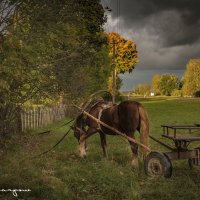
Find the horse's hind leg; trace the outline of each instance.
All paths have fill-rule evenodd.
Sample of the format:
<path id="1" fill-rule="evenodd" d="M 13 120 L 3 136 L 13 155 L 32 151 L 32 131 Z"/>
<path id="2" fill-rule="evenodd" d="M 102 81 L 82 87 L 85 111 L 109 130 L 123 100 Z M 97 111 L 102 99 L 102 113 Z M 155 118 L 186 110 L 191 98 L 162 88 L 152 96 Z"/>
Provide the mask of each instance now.
<path id="1" fill-rule="evenodd" d="M 86 139 L 92 135 L 97 132 L 96 129 L 90 128 L 85 132 L 86 134 L 81 135 L 79 142 L 79 145 L 80 157 L 82 157 L 82 158 L 86 156 Z"/>
<path id="2" fill-rule="evenodd" d="M 129 142 L 131 147 L 132 153 L 132 162 L 131 163 L 134 168 L 138 168 L 138 164 L 139 166 L 138 161 L 138 145 L 130 141 Z M 131 137 L 134 138 L 134 136 Z"/>
<path id="3" fill-rule="evenodd" d="M 104 133 L 100 132 L 101 145 L 103 150 L 103 153 L 106 158 L 108 158 L 107 150 L 106 146 L 107 148 L 106 135 Z"/>

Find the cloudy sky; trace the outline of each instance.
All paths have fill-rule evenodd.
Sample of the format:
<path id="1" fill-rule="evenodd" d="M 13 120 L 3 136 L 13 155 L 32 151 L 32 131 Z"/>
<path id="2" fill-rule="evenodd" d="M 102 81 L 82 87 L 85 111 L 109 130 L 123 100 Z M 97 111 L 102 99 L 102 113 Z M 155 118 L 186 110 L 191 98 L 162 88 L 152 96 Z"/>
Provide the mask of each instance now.
<path id="1" fill-rule="evenodd" d="M 139 83 L 151 82 L 152 76 L 157 73 L 175 73 L 180 79 L 184 72 L 187 63 L 190 58 L 200 58 L 200 0 L 102 0 L 103 7 L 107 6 L 112 9 L 112 13 L 107 11 L 108 21 L 104 28 L 108 32 L 114 31 L 119 33 L 127 39 L 131 39 L 135 41 L 137 45 L 138 54 L 140 62 L 136 65 L 136 69 L 130 74 L 127 73 L 121 76 L 123 80 L 122 90 L 130 90 Z"/>

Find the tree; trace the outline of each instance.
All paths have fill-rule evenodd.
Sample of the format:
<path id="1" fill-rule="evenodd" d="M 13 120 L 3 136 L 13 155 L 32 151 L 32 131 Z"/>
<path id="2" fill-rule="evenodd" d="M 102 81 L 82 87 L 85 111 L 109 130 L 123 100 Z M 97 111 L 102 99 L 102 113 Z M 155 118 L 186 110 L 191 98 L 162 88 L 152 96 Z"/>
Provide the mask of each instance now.
<path id="1" fill-rule="evenodd" d="M 187 66 L 186 71 L 183 78 L 183 94 L 189 96 L 194 96 L 196 92 L 200 91 L 200 59 L 192 59 L 188 62 Z"/>
<path id="2" fill-rule="evenodd" d="M 122 80 L 117 74 L 116 78 L 116 82 L 115 95 L 118 96 L 119 94 L 119 90 L 122 85 Z M 111 75 L 108 79 L 108 90 L 113 96 L 113 78 Z"/>
<path id="3" fill-rule="evenodd" d="M 118 34 L 119 33 L 111 32 L 113 33 L 108 33 L 109 49 L 109 54 L 110 58 L 113 58 L 113 46 L 115 42 L 115 50 L 116 54 L 115 59 L 115 65 L 117 72 L 117 74 L 121 73 L 130 72 L 134 69 L 136 64 L 139 62 L 138 59 L 137 54 L 135 41 L 127 40 Z"/>
<path id="4" fill-rule="evenodd" d="M 119 81 L 118 83 L 115 81 L 119 80 L 118 74 L 121 73 L 125 73 L 126 71 L 131 72 L 135 67 L 135 66 L 138 62 L 137 52 L 136 49 L 136 45 L 133 41 L 124 39 L 124 38 L 117 33 L 113 32 L 112 33 L 108 33 L 107 35 L 109 46 L 109 55 L 110 59 L 113 59 L 113 64 L 112 68 L 113 72 L 110 78 L 109 77 L 108 87 L 112 86 L 113 102 L 115 102 L 115 94 L 119 93 L 117 92 L 119 91 L 115 91 L 118 86 L 119 86 Z M 112 79 L 113 83 L 111 84 L 110 80 L 111 81 Z"/>
<path id="5" fill-rule="evenodd" d="M 144 84 L 139 84 L 137 88 L 135 90 L 136 93 L 140 95 L 147 96 L 151 95 L 150 94 L 151 87 L 150 84 L 146 83 Z"/>
<path id="6" fill-rule="evenodd" d="M 150 84 L 146 83 L 144 85 L 144 94 L 145 96 L 149 96 L 151 91 L 151 87 Z"/>
<path id="7" fill-rule="evenodd" d="M 138 87 L 138 94 L 140 95 L 144 95 L 144 88 L 142 84 L 139 84 Z"/>
<path id="8" fill-rule="evenodd" d="M 161 75 L 159 74 L 157 74 L 153 76 L 152 81 L 152 88 L 155 95 L 160 95 L 160 93 L 161 93 L 159 88 L 158 85 L 161 79 Z"/>
<path id="9" fill-rule="evenodd" d="M 12 16 L 16 9 L 14 9 L 18 6 L 19 6 L 20 1 L 16 0 L 12 1 L 13 0 L 1 0 L 0 3 L 0 43 L 2 39 L 1 36 L 7 32 L 7 30 L 8 26 L 14 23 L 14 22 L 13 18 L 11 21 Z"/>
<path id="10" fill-rule="evenodd" d="M 99 0 L 89 1 L 91 0 L 59 0 L 55 1 L 37 0 L 5 0 L 7 8 L 14 5 L 12 12 L 6 16 L 6 20 L 0 22 L 0 38 L 1 42 L 0 51 L 0 74 L 1 78 L 0 93 L 0 117 L 1 121 L 0 128 L 1 133 L 12 132 L 10 128 L 15 122 L 16 115 L 19 106 L 30 100 L 36 100 L 42 97 L 52 98 L 53 101 L 61 94 L 72 97 L 78 97 L 83 96 L 87 93 L 92 91 L 96 88 L 89 86 L 98 81 L 96 75 L 100 71 L 99 75 L 101 83 L 105 83 L 110 71 L 105 67 L 109 66 L 107 40 L 102 27 L 105 21 L 104 12 Z M 82 84 L 72 91 L 71 86 L 78 82 Z M 0 6 L 0 12 L 3 5 L 1 1 Z M 103 84 L 99 87 L 106 87 Z M 81 81 L 84 75 L 85 79 Z"/>
<path id="11" fill-rule="evenodd" d="M 31 1 L 27 0 L 22 1 L 18 0 L 11 0 L 18 3 L 16 9 L 17 13 L 15 19 L 16 22 L 15 27 L 17 27 L 15 33 L 18 32 L 19 39 L 25 47 L 27 44 L 36 53 L 35 58 L 41 58 L 41 56 L 47 60 L 41 62 L 47 66 L 52 66 L 49 70 L 43 70 L 43 72 L 50 73 L 55 77 L 57 86 L 55 86 L 61 93 L 76 92 L 71 90 L 69 87 L 75 79 L 71 78 L 71 74 L 79 73 L 79 68 L 84 68 L 86 73 L 97 70 L 101 68 L 106 68 L 109 64 L 107 53 L 107 39 L 103 31 L 103 23 L 105 22 L 104 11 L 99 0 L 89 1 L 91 0 L 67 0 L 49 1 L 43 0 L 39 1 L 35 0 Z M 85 83 L 86 90 L 82 90 L 82 94 L 90 92 L 91 88 L 86 87 L 90 84 Z M 95 73 L 90 73 L 90 78 L 96 81 Z M 106 83 L 106 75 L 104 81 Z"/>
<path id="12" fill-rule="evenodd" d="M 165 95 L 170 96 L 173 90 L 178 89 L 179 87 L 179 81 L 177 76 L 172 74 L 164 74 L 163 76 L 162 74 L 160 81 L 158 83 L 158 87 L 162 95 Z"/>

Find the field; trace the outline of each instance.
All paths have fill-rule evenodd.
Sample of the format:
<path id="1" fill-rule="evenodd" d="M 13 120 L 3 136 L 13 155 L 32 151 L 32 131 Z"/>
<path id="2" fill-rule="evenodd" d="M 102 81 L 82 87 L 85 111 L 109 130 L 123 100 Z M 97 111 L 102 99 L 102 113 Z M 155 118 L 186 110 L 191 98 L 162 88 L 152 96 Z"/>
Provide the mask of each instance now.
<path id="1" fill-rule="evenodd" d="M 12 189 L 16 188 L 25 189 L 30 189 L 30 192 L 18 192 L 18 199 L 37 200 L 35 199 L 48 200 L 76 199 L 85 200 L 104 200 L 108 199 L 117 200 L 127 199 L 134 200 L 174 200 L 187 200 L 189 199 L 196 200 L 200 199 L 200 169 L 196 169 L 190 170 L 186 161 L 177 161 L 173 162 L 173 176 L 169 179 L 147 177 L 144 173 L 142 161 L 138 170 L 132 169 L 130 164 L 131 158 L 131 151 L 128 142 L 119 137 L 107 136 L 109 159 L 103 158 L 98 135 L 89 138 L 88 143 L 89 148 L 87 158 L 83 159 L 79 159 L 78 148 L 78 144 L 71 132 L 60 145 L 47 154 L 40 157 L 30 158 L 48 149 L 57 141 L 61 138 L 64 133 L 68 130 L 67 126 L 60 127 L 69 119 L 46 128 L 53 130 L 51 134 L 39 135 L 35 133 L 42 131 L 29 132 L 18 136 L 13 136 L 9 142 L 7 141 L 0 153 L 0 189 Z M 200 101 L 163 100 L 147 100 L 139 99 L 148 111 L 150 123 L 151 134 L 159 139 L 162 131 L 160 124 L 191 124 L 200 122 Z M 0 199 L 17 199 L 10 193 L 0 192 Z M 164 151 L 166 150 L 151 140 L 151 147 L 153 150 Z"/>

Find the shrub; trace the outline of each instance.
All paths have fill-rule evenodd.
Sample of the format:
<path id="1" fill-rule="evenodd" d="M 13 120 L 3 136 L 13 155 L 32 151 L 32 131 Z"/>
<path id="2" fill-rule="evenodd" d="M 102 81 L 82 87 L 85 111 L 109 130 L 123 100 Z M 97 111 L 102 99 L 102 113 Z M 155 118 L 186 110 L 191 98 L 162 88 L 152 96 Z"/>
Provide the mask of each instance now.
<path id="1" fill-rule="evenodd" d="M 194 94 L 195 97 L 200 97 L 200 89 L 198 92 L 197 90 Z"/>
<path id="2" fill-rule="evenodd" d="M 177 89 L 176 89 L 174 90 L 173 91 L 171 95 L 173 96 L 180 97 L 182 96 L 182 91 Z"/>

